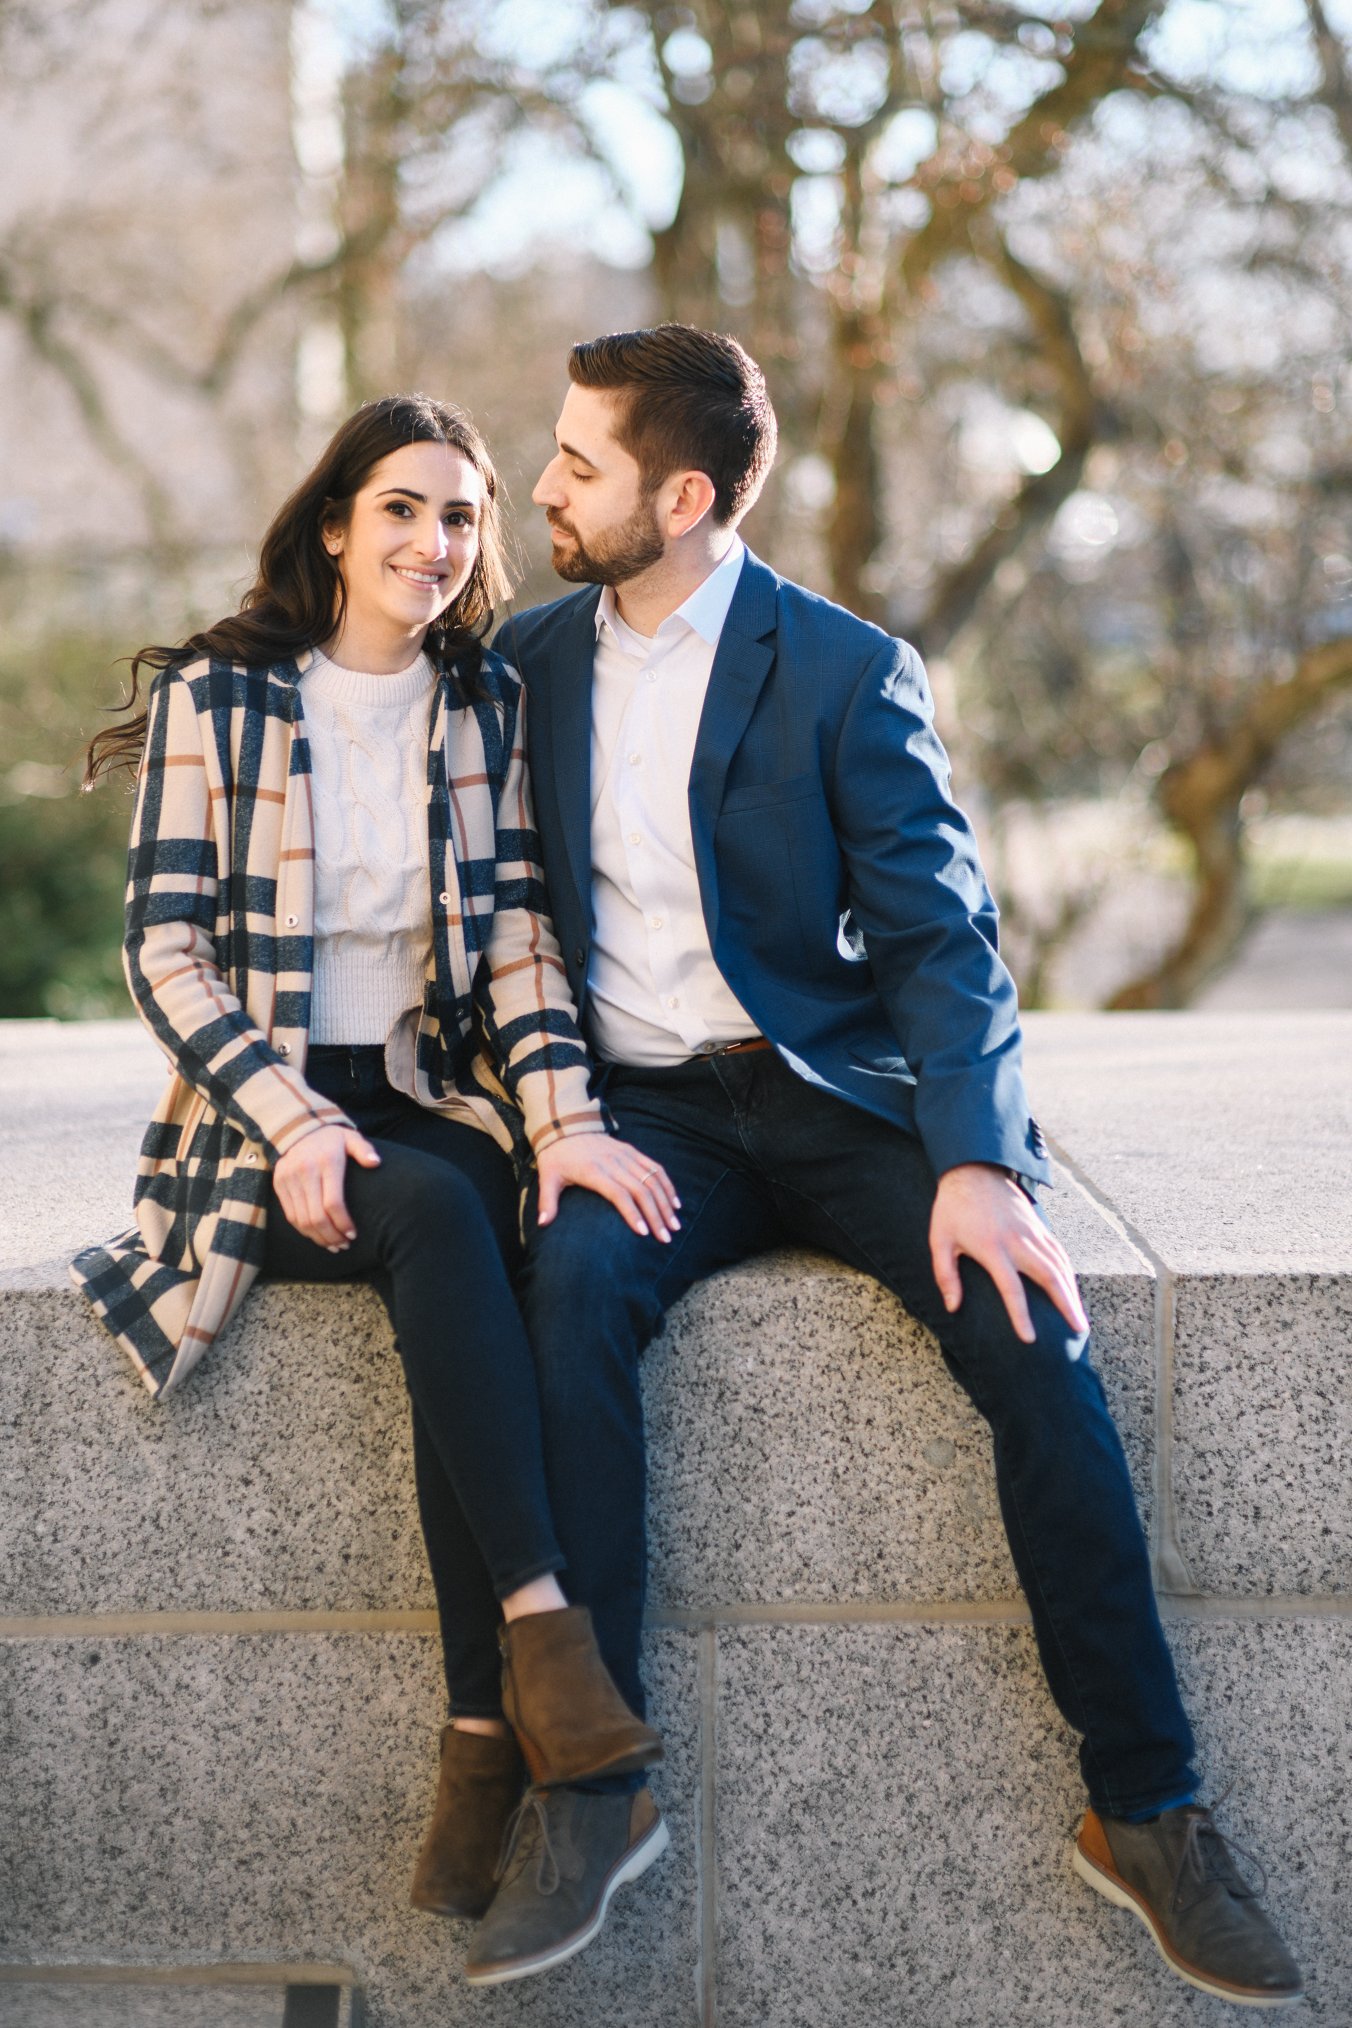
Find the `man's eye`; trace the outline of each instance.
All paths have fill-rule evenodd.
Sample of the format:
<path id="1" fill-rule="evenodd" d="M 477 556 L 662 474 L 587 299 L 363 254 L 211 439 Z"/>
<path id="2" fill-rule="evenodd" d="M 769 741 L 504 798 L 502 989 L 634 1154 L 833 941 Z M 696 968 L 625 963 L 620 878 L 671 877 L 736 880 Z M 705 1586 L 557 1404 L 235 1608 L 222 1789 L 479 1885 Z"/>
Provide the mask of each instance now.
<path id="1" fill-rule="evenodd" d="M 593 475 L 589 473 L 574 471 L 571 475 L 576 482 L 583 483 L 589 482 Z"/>

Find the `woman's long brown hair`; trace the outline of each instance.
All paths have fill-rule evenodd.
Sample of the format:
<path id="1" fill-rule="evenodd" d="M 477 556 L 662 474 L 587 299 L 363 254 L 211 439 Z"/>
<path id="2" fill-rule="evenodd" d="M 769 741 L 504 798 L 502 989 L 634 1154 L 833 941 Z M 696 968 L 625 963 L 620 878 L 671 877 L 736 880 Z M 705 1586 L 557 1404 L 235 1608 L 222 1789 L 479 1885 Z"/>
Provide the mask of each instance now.
<path id="1" fill-rule="evenodd" d="M 412 442 L 443 443 L 462 453 L 480 473 L 484 495 L 479 525 L 479 550 L 469 583 L 427 634 L 426 648 L 435 665 L 446 671 L 456 656 L 478 647 L 491 626 L 494 608 L 510 591 L 499 508 L 497 475 L 484 441 L 462 410 L 421 394 L 387 396 L 363 405 L 338 430 L 315 466 L 281 507 L 262 540 L 256 579 L 236 612 L 174 646 L 147 645 L 131 661 L 131 694 L 119 709 L 133 715 L 93 736 L 86 751 L 84 787 L 91 788 L 101 773 L 138 765 L 146 736 L 148 713 L 139 696 L 139 674 L 161 670 L 204 655 L 257 667 L 275 665 L 331 637 L 342 622 L 347 600 L 339 563 L 324 546 L 323 532 L 344 524 L 354 498 L 378 463 L 393 451 Z M 461 688 L 466 696 L 476 694 L 473 668 L 461 668 Z"/>

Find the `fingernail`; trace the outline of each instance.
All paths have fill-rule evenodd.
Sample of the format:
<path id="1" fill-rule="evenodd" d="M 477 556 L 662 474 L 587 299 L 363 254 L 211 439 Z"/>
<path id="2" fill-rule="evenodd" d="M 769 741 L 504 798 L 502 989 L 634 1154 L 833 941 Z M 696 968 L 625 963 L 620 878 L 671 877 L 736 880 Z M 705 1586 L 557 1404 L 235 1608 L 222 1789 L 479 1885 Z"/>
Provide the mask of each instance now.
<path id="1" fill-rule="evenodd" d="M 341 1250 L 337 1245 L 332 1244 L 328 1245 L 326 1250 L 333 1254 L 340 1252 Z"/>

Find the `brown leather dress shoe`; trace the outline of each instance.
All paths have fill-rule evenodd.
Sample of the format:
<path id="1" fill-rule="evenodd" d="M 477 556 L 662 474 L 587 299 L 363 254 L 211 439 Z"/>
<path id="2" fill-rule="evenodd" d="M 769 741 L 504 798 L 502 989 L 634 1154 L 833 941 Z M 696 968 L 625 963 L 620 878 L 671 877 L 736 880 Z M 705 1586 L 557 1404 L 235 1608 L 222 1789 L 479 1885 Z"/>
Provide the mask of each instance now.
<path id="1" fill-rule="evenodd" d="M 442 1732 L 439 1786 L 432 1819 L 417 1861 L 411 1895 L 414 1907 L 437 1914 L 477 1919 L 486 1911 L 496 1890 L 495 1871 L 507 1825 L 520 1800 L 526 1782 L 526 1769 L 515 1738 L 485 1735 L 448 1725 Z"/>
<path id="2" fill-rule="evenodd" d="M 519 1741 L 535 1787 L 555 1786 L 611 1774 L 636 1772 L 662 1759 L 662 1739 L 628 1709 L 600 1654 L 587 1608 L 576 1606 L 522 1617 L 501 1626 L 499 1637 L 503 1661 L 503 1709 Z"/>

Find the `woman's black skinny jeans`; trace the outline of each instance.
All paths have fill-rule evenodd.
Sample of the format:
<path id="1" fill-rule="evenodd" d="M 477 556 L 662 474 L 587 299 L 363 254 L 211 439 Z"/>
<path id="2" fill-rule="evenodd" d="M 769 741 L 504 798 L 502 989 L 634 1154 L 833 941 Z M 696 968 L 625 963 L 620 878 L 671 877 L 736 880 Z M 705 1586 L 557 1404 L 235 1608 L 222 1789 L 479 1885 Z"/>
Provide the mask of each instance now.
<path id="1" fill-rule="evenodd" d="M 531 1580 L 563 1568 L 547 1497 L 534 1366 L 509 1276 L 519 1250 L 512 1162 L 484 1131 L 434 1114 L 388 1085 L 381 1046 L 311 1046 L 306 1082 L 342 1107 L 383 1158 L 378 1169 L 347 1163 L 344 1197 L 358 1236 L 343 1253 L 332 1253 L 296 1232 L 274 1199 L 268 1213 L 266 1275 L 311 1283 L 366 1279 L 379 1289 L 394 1326 L 411 1402 L 417 1494 L 438 1604 L 452 1715 L 499 1716 L 498 1601 Z"/>

